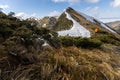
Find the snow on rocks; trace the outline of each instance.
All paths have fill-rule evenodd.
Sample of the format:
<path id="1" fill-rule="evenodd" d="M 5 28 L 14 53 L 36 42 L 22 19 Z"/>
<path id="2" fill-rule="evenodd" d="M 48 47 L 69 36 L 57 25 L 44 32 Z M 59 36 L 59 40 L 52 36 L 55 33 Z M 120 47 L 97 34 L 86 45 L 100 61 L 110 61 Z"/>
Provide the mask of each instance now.
<path id="1" fill-rule="evenodd" d="M 37 39 L 37 40 L 41 40 L 45 42 L 41 45 L 44 47 L 45 46 L 49 46 L 48 42 L 42 38 L 40 37 L 38 38 Z"/>
<path id="2" fill-rule="evenodd" d="M 89 31 L 82 26 L 71 17 L 70 14 L 68 14 L 65 10 L 66 17 L 67 19 L 72 21 L 73 23 L 73 25 L 71 29 L 69 30 L 58 31 L 59 36 L 64 36 L 69 35 L 67 36 L 72 36 L 79 37 L 77 36 L 86 37 L 90 37 L 91 36 Z"/>
<path id="3" fill-rule="evenodd" d="M 48 46 L 50 45 L 46 42 L 48 41 L 44 41 L 44 44 L 41 46 Z"/>

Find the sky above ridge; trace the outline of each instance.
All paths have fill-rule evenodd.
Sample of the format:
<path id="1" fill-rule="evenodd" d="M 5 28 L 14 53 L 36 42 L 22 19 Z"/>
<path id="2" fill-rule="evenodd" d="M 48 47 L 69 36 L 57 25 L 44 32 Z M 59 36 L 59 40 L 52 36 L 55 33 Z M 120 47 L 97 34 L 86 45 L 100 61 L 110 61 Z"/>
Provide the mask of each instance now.
<path id="1" fill-rule="evenodd" d="M 65 9 L 68 7 L 71 7 L 76 10 L 80 12 L 82 12 L 86 14 L 94 17 L 103 21 L 104 22 L 108 22 L 114 20 L 120 20 L 120 0 L 0 0 L 0 8 L 2 8 L 2 11 L 6 13 L 9 13 L 10 11 L 15 12 L 16 16 L 20 17 L 27 18 L 32 16 L 33 17 L 41 18 L 45 16 L 56 16 L 60 15 L 63 11 Z"/>

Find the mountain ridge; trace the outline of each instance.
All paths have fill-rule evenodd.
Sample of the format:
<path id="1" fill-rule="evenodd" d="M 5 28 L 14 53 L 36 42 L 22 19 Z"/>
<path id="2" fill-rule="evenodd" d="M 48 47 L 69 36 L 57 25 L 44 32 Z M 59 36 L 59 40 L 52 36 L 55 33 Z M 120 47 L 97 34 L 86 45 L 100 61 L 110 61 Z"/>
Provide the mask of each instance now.
<path id="1" fill-rule="evenodd" d="M 68 19 L 67 18 L 65 12 L 67 12 L 74 20 L 75 21 L 79 23 L 79 25 L 83 26 L 85 29 L 90 31 L 91 35 L 94 35 L 95 34 L 94 29 L 98 28 L 99 30 L 114 34 L 114 35 L 118 34 L 118 33 L 102 22 L 97 20 L 97 19 L 94 18 L 86 15 L 84 13 L 80 13 L 76 11 L 70 7 L 66 9 L 61 15 L 58 19 L 58 20 L 55 25 L 54 27 L 53 25 L 53 29 L 60 32 L 60 31 L 64 30 L 68 30 L 73 27 L 70 26 L 73 26 L 73 21 L 72 21 Z M 77 33 L 80 34 L 82 33 Z"/>
<path id="2" fill-rule="evenodd" d="M 72 16 L 68 14 L 66 10 L 65 12 L 66 16 L 67 19 L 72 21 L 73 23 L 73 25 L 71 29 L 69 30 L 64 31 L 60 31 L 57 33 L 61 36 L 66 36 L 64 35 L 73 36 L 79 36 L 86 37 L 90 37 L 90 32 L 81 25 L 71 17 Z"/>
<path id="3" fill-rule="evenodd" d="M 71 17 L 81 25 L 87 29 L 89 29 L 92 35 L 93 33 L 94 35 L 94 29 L 90 29 L 93 28 L 100 28 L 104 31 L 111 32 L 114 34 L 118 34 L 118 32 L 117 32 L 113 29 L 107 25 L 102 22 L 98 20 L 93 17 L 87 15 L 81 12 L 79 12 L 70 7 L 69 7 L 65 9 L 61 15 L 57 18 L 52 17 L 48 17 L 45 21 L 44 19 L 47 17 L 45 17 L 39 21 L 37 21 L 41 24 L 39 26 L 48 28 L 49 29 L 55 30 L 56 31 L 67 30 L 71 28 L 72 28 L 73 22 L 72 21 L 67 19 L 66 16 L 65 11 L 69 13 Z M 52 22 L 50 19 L 52 18 Z M 91 26 L 92 27 L 89 26 L 90 24 Z M 51 23 L 53 24 L 50 24 Z"/>

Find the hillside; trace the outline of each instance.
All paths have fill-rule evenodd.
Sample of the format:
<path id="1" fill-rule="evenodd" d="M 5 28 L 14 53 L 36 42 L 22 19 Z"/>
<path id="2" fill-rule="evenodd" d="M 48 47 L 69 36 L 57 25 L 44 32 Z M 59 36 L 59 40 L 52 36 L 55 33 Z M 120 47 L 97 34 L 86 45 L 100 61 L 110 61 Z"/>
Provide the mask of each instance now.
<path id="1" fill-rule="evenodd" d="M 87 34 L 89 34 L 89 37 L 95 34 L 94 30 L 97 28 L 99 31 L 97 32 L 105 32 L 110 33 L 116 35 L 117 33 L 115 31 L 105 24 L 92 17 L 86 15 L 80 12 L 78 12 L 73 9 L 69 7 L 69 8 L 66 9 L 58 19 L 58 20 L 56 24 L 53 29 L 59 31 L 64 31 L 63 34 L 67 33 L 66 34 L 66 35 L 69 34 L 72 36 L 71 34 L 76 33 L 74 32 L 79 32 L 75 34 L 82 34 L 80 35 L 79 36 L 85 37 L 81 35 L 84 34 L 82 33 Z M 71 31 L 66 32 L 66 31 L 63 30 L 69 30 L 71 29 Z M 75 31 L 75 29 L 74 26 L 76 25 L 77 26 Z M 81 30 L 82 31 L 77 31 L 77 30 Z M 73 29 L 74 27 L 74 30 L 72 30 Z M 80 29 L 77 29 L 78 28 Z M 82 32 L 83 30 L 83 33 Z M 86 32 L 87 30 L 87 33 Z"/>
<path id="2" fill-rule="evenodd" d="M 79 36 L 86 37 L 90 37 L 90 32 L 81 25 L 76 21 L 66 12 L 65 13 L 67 17 L 67 19 L 71 20 L 73 23 L 73 25 L 71 29 L 70 30 L 66 30 L 60 31 L 57 33 L 62 36 L 67 36 L 65 35 L 72 36 Z"/>
<path id="3" fill-rule="evenodd" d="M 120 35 L 120 21 L 117 21 L 113 22 L 105 23 L 108 25 L 113 29 L 119 33 Z"/>
<path id="4" fill-rule="evenodd" d="M 108 30 L 107 30 L 101 26 L 101 27 L 97 26 L 100 24 L 95 24 L 83 17 L 83 16 L 79 17 L 80 15 L 72 9 L 70 8 L 59 17 L 56 23 L 56 27 L 54 26 L 53 25 L 52 29 L 40 28 L 41 26 L 38 29 L 38 26 L 35 20 L 29 19 L 25 20 L 21 20 L 11 15 L 0 12 L 0 80 L 120 80 L 120 39 L 113 34 L 115 33 L 113 33 Z M 83 30 L 87 30 L 89 31 L 91 35 L 90 37 L 72 36 L 67 35 L 65 36 L 59 36 L 59 32 L 57 31 L 71 30 L 66 33 L 74 31 L 77 29 L 81 29 L 81 26 Z M 94 30 L 95 27 L 99 28 L 99 32 L 95 33 Z M 82 31 L 82 35 L 84 36 L 84 34 Z M 81 34 L 81 31 L 77 31 L 80 32 Z M 60 22 L 63 21 L 62 23 Z"/>

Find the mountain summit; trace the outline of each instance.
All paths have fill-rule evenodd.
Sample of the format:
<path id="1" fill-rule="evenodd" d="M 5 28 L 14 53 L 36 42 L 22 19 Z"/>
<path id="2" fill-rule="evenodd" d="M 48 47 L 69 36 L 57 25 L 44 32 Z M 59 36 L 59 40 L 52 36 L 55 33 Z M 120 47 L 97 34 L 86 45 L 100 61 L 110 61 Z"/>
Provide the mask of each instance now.
<path id="1" fill-rule="evenodd" d="M 86 37 L 92 37 L 90 36 L 95 35 L 96 31 L 95 33 L 95 29 L 97 29 L 97 32 L 106 32 L 114 34 L 117 34 L 117 32 L 116 32 L 108 26 L 100 21 L 98 21 L 98 20 L 83 13 L 75 11 L 75 10 L 70 7 L 68 7 L 61 15 L 58 19 L 58 20 L 53 28 L 55 30 L 59 32 L 57 33 L 61 36 L 67 36 L 65 35 L 71 36 L 75 36 L 79 37 L 77 36 Z"/>

